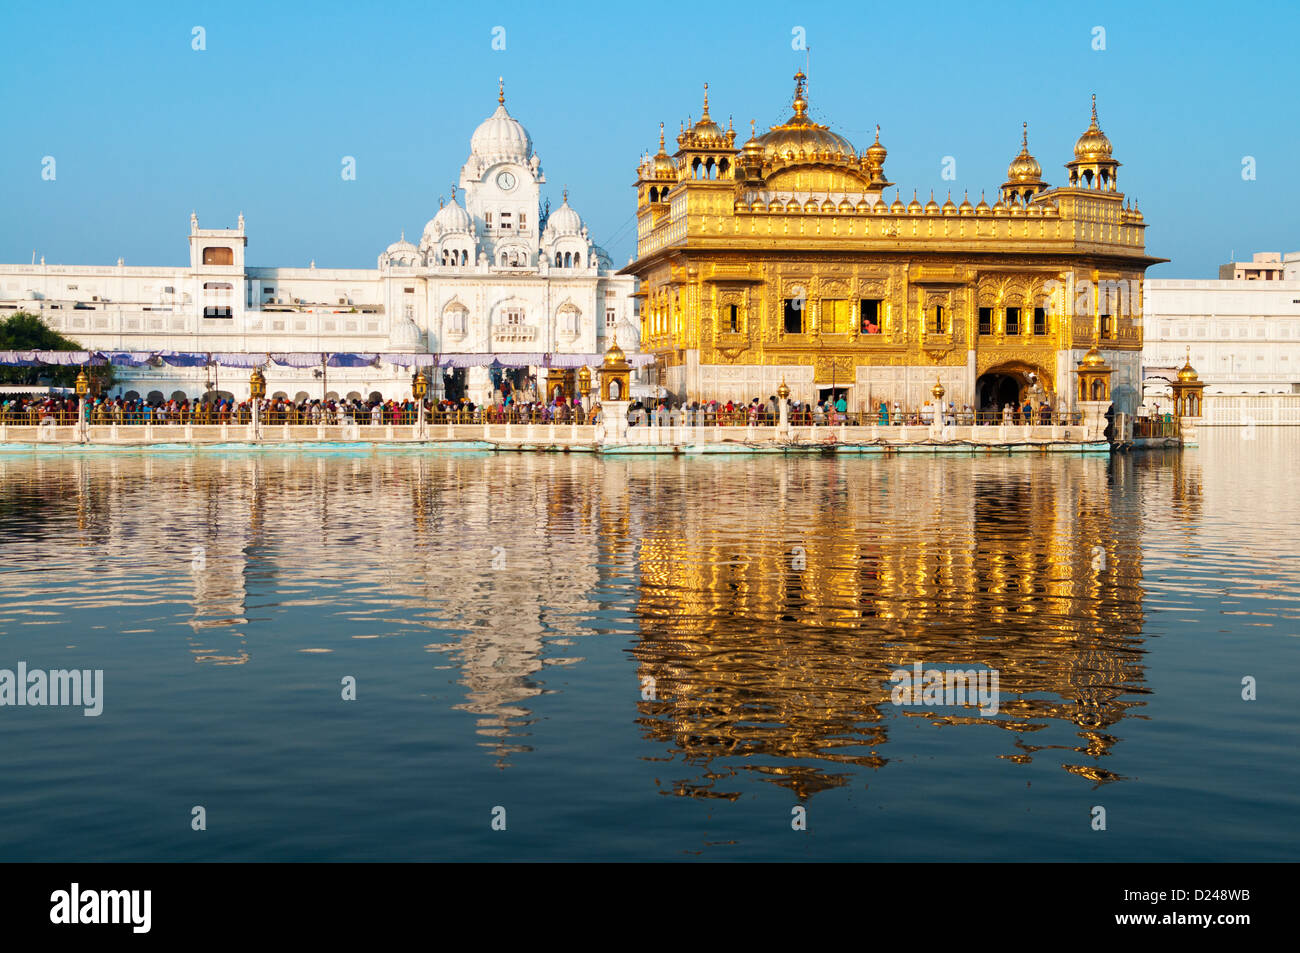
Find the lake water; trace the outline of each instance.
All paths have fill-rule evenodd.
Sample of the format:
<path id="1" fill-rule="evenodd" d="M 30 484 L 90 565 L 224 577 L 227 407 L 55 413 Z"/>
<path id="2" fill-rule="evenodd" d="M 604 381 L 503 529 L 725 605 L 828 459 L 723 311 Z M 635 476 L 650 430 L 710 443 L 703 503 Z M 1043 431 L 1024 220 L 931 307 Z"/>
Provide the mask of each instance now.
<path id="1" fill-rule="evenodd" d="M 0 457 L 0 670 L 103 669 L 102 714 L 87 718 L 79 707 L 0 706 L 0 860 L 497 859 L 1294 859 L 1300 846 L 1300 774 L 1295 753 L 1300 717 L 1300 527 L 1294 487 L 1300 432 L 1205 431 L 1200 449 L 1115 456 L 598 458 L 591 455 L 467 454 Z M 996 670 L 997 714 L 932 698 L 895 705 L 894 671 Z M 1243 678 L 1256 680 L 1256 700 L 1243 700 Z M 191 829 L 200 805 L 207 829 Z"/>

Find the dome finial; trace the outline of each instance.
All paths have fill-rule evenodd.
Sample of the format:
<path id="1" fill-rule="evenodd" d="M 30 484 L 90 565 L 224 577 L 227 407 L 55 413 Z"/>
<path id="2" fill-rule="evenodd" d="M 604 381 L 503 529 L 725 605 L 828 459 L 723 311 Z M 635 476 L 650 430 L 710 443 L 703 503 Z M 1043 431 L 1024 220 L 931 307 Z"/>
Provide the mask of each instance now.
<path id="1" fill-rule="evenodd" d="M 451 187 L 451 198 L 454 204 L 457 198 L 457 187 L 454 183 Z"/>
<path id="2" fill-rule="evenodd" d="M 1091 114 L 1091 120 L 1094 126 L 1098 121 L 1096 106 L 1096 95 L 1094 91 L 1091 97 L 1092 101 Z"/>
<path id="3" fill-rule="evenodd" d="M 563 200 L 566 205 L 567 203 L 567 199 L 568 195 L 567 184 L 563 190 Z"/>
<path id="4" fill-rule="evenodd" d="M 880 130 L 880 125 L 877 123 L 875 127 L 875 141 L 878 145 L 879 142 Z"/>
<path id="5" fill-rule="evenodd" d="M 1027 122 L 1026 120 L 1023 124 L 1022 139 L 1022 148 L 1027 154 Z"/>
<path id="6" fill-rule="evenodd" d="M 709 108 L 708 97 L 708 83 L 704 82 L 704 87 L 703 110 L 702 119 L 705 119 L 709 117 L 708 108 Z"/>
<path id="7" fill-rule="evenodd" d="M 443 209 L 445 206 L 445 200 L 444 196 L 439 195 L 439 210 Z"/>
<path id="8" fill-rule="evenodd" d="M 504 105 L 504 82 L 503 77 L 499 76 L 499 88 L 498 101 L 500 105 Z"/>
<path id="9" fill-rule="evenodd" d="M 404 228 L 401 232 L 401 234 L 400 241 L 404 242 L 405 240 Z"/>
<path id="10" fill-rule="evenodd" d="M 750 122 L 751 128 L 751 138 L 756 137 L 756 119 L 751 118 Z"/>
<path id="11" fill-rule="evenodd" d="M 807 76 L 800 70 L 793 76 L 796 82 L 796 86 L 793 104 L 796 119 L 800 120 L 804 119 L 808 103 L 807 101 L 805 81 Z"/>
<path id="12" fill-rule="evenodd" d="M 659 149 L 661 153 L 665 150 L 665 141 L 664 124 L 662 121 L 659 125 L 660 132 L 659 133 Z"/>

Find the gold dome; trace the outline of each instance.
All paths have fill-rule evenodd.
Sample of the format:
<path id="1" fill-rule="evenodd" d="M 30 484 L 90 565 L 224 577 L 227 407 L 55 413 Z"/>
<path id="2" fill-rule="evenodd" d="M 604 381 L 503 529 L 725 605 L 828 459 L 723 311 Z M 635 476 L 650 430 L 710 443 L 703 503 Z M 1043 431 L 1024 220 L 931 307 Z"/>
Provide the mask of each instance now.
<path id="1" fill-rule="evenodd" d="M 964 193 L 963 201 L 959 207 L 958 211 L 962 213 L 971 213 L 974 211 L 974 207 L 969 202 L 968 193 Z"/>
<path id="2" fill-rule="evenodd" d="M 918 214 L 922 212 L 923 208 L 918 199 L 916 191 L 915 189 L 912 201 L 908 204 L 907 208 L 908 214 Z"/>
<path id="3" fill-rule="evenodd" d="M 1091 121 L 1089 126 L 1076 142 L 1074 149 L 1076 159 L 1088 159 L 1092 160 L 1110 158 L 1112 153 L 1112 146 L 1110 141 L 1099 128 L 1094 94 L 1093 93 Z"/>
<path id="4" fill-rule="evenodd" d="M 609 367 L 623 366 L 626 362 L 624 353 L 617 343 L 617 334 L 614 330 L 611 334 L 611 341 L 610 346 L 605 354 L 603 362 L 604 366 Z"/>
<path id="5" fill-rule="evenodd" d="M 938 214 L 940 211 L 940 207 L 935 200 L 934 195 L 932 190 L 929 200 L 926 204 L 925 211 L 928 214 Z"/>
<path id="6" fill-rule="evenodd" d="M 1186 360 L 1184 366 L 1177 372 L 1177 379 L 1181 382 L 1193 382 L 1198 381 L 1198 375 L 1194 368 L 1190 365 L 1190 347 L 1188 347 Z"/>
<path id="7" fill-rule="evenodd" d="M 1031 183 L 1036 184 L 1040 181 L 1042 172 L 1041 166 L 1028 151 L 1027 144 L 1027 121 L 1022 132 L 1022 149 L 1009 165 L 1007 178 L 1009 183 Z"/>
<path id="8" fill-rule="evenodd" d="M 800 71 L 795 74 L 796 87 L 793 100 L 793 114 L 784 124 L 773 126 L 769 132 L 757 137 L 755 141 L 761 146 L 765 159 L 772 160 L 803 159 L 807 161 L 824 161 L 823 157 L 828 155 L 833 159 L 857 163 L 857 151 L 847 139 L 812 121 L 807 117 L 806 76 Z"/>
<path id="9" fill-rule="evenodd" d="M 880 128 L 877 123 L 876 130 L 876 135 L 874 143 L 867 149 L 865 154 L 869 158 L 876 159 L 883 163 L 887 155 L 887 149 L 879 142 Z"/>
<path id="10" fill-rule="evenodd" d="M 660 128 L 659 148 L 658 152 L 653 158 L 653 172 L 656 177 L 676 177 L 676 168 L 671 158 L 665 151 L 664 127 L 662 122 Z"/>
<path id="11" fill-rule="evenodd" d="M 1101 368 L 1106 366 L 1104 358 L 1100 352 L 1095 342 L 1081 361 L 1081 366 L 1089 368 Z"/>
<path id="12" fill-rule="evenodd" d="M 709 113 L 708 98 L 708 84 L 704 83 L 704 91 L 703 110 L 701 118 L 692 128 L 692 133 L 698 138 L 723 138 L 723 132 L 719 126 L 712 120 Z"/>

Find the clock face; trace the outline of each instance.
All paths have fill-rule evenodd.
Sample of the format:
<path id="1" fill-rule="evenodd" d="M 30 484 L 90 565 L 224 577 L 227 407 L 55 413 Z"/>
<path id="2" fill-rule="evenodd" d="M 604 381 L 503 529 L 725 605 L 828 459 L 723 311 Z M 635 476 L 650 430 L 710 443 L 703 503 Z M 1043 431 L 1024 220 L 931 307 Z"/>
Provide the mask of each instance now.
<path id="1" fill-rule="evenodd" d="M 513 189 L 516 183 L 515 175 L 508 171 L 503 171 L 497 177 L 496 181 L 500 188 L 506 191 Z"/>

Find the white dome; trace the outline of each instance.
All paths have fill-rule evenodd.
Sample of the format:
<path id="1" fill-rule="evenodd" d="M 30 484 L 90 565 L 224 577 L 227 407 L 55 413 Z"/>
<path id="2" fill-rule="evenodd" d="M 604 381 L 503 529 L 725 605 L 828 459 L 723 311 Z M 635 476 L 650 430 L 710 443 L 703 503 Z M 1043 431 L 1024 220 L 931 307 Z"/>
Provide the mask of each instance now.
<path id="1" fill-rule="evenodd" d="M 386 256 L 391 258 L 395 257 L 399 258 L 404 257 L 418 257 L 418 251 L 417 247 L 404 239 L 404 232 L 402 238 L 398 241 L 390 245 L 386 250 Z"/>
<path id="2" fill-rule="evenodd" d="M 495 112 L 476 129 L 471 140 L 471 155 L 488 162 L 512 159 L 526 164 L 532 154 L 532 144 L 530 136 L 522 124 L 510 116 L 501 101 Z"/>
<path id="3" fill-rule="evenodd" d="M 583 226 L 579 215 L 567 204 L 567 191 L 564 201 L 560 208 L 551 213 L 547 222 L 547 230 L 555 237 L 580 234 Z"/>
<path id="4" fill-rule="evenodd" d="M 459 233 L 473 233 L 471 218 L 465 210 L 454 197 L 450 204 L 444 206 L 426 226 L 424 236 L 436 238 L 446 234 Z"/>
<path id="5" fill-rule="evenodd" d="M 394 324 L 389 336 L 389 346 L 396 350 L 403 350 L 418 351 L 424 348 L 424 336 L 418 326 L 409 318 L 404 318 Z"/>

